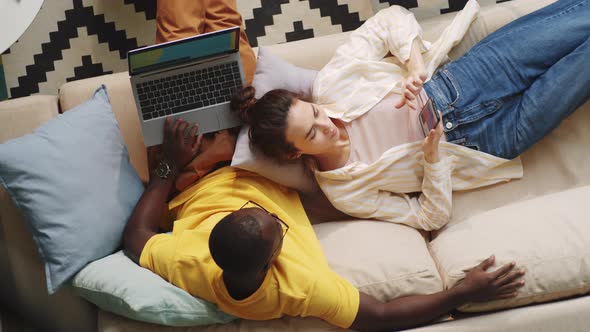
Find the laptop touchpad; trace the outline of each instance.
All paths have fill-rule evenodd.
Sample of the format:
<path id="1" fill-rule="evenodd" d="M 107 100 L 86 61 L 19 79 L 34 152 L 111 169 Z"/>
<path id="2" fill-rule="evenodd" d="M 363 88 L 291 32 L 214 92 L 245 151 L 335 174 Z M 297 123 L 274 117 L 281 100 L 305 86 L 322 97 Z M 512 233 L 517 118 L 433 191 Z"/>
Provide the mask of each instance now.
<path id="1" fill-rule="evenodd" d="M 191 112 L 187 117 L 188 121 L 195 123 L 195 122 L 199 124 L 199 133 L 206 133 L 219 130 L 219 122 L 214 110 L 203 110 L 201 111 Z"/>

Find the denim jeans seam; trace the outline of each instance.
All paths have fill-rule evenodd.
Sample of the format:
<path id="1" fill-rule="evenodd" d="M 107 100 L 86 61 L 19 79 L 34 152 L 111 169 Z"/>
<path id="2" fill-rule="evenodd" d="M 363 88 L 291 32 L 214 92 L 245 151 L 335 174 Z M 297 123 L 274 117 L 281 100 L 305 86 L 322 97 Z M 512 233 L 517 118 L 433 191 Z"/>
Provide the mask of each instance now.
<path id="1" fill-rule="evenodd" d="M 477 113 L 474 115 L 468 115 L 463 117 L 459 116 L 459 122 L 457 125 L 465 124 L 474 122 L 499 110 L 503 103 L 502 101 L 495 99 L 497 100 L 491 100 L 472 105 L 468 108 L 466 108 L 462 111 L 466 114 L 470 113 L 474 109 L 479 108 L 477 107 L 482 107 L 486 109 L 492 109 L 492 110 L 484 112 L 484 114 Z"/>
<path id="2" fill-rule="evenodd" d="M 467 138 L 463 137 L 458 139 L 448 140 L 447 142 L 452 144 L 461 145 L 463 146 L 466 141 L 466 139 Z"/>
<path id="3" fill-rule="evenodd" d="M 460 138 L 453 138 L 449 139 L 449 136 L 455 136 L 453 135 L 449 135 L 447 132 L 447 142 L 453 144 L 459 145 L 470 148 L 474 148 L 478 150 L 476 151 L 481 151 L 480 145 L 479 144 L 474 142 L 468 138 L 468 130 L 466 133 L 462 133 L 457 131 L 457 133 Z M 455 131 L 456 127 L 451 131 Z"/>
<path id="4" fill-rule="evenodd" d="M 454 107 L 457 102 L 459 101 L 461 93 L 460 92 L 458 88 L 458 85 L 452 77 L 449 70 L 446 68 L 445 68 L 441 70 L 442 72 L 447 78 L 455 91 L 456 95 L 455 100 L 449 103 L 448 106 L 453 107 Z"/>
<path id="5" fill-rule="evenodd" d="M 540 21 L 538 21 L 531 25 L 527 25 L 514 30 L 508 31 L 501 35 L 496 36 L 496 38 L 504 37 L 515 33 L 520 32 L 523 30 L 542 23 L 546 23 L 548 21 L 552 20 L 568 13 L 578 6 L 587 5 L 589 0 L 583 1 L 585 2 L 575 4 L 570 7 L 563 10 L 555 14 Z M 473 48 L 466 54 L 463 56 L 469 56 L 481 48 L 487 45 L 494 40 L 491 40 L 484 43 L 480 43 Z"/>

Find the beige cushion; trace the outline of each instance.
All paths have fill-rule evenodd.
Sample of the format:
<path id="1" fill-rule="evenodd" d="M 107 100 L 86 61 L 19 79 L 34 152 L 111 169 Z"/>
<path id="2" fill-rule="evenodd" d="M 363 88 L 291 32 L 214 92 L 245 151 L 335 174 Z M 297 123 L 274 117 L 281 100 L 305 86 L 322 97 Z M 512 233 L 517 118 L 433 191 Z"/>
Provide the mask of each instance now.
<path id="1" fill-rule="evenodd" d="M 554 194 L 544 196 L 485 212 L 446 229 L 431 244 L 431 252 L 438 265 L 440 273 L 446 287 L 451 287 L 464 277 L 464 271 L 474 266 L 492 254 L 496 255 L 496 268 L 511 261 L 516 261 L 517 267 L 526 270 L 525 285 L 516 298 L 479 304 L 471 304 L 461 307 L 462 311 L 474 312 L 508 308 L 538 302 L 543 302 L 590 292 L 590 225 L 587 206 L 590 195 L 590 186 L 585 186 Z"/>
<path id="2" fill-rule="evenodd" d="M 442 283 L 435 265 L 429 253 L 424 237 L 415 229 L 402 225 L 378 221 L 351 220 L 342 222 L 333 222 L 318 224 L 313 226 L 331 268 L 337 273 L 348 280 L 361 291 L 383 301 L 387 301 L 402 296 L 416 294 L 428 294 L 442 291 Z"/>
<path id="3" fill-rule="evenodd" d="M 125 143 L 126 143 L 129 153 L 131 162 L 138 174 L 140 178 L 144 183 L 148 181 L 147 156 L 146 148 L 143 142 L 143 138 L 135 104 L 132 93 L 128 73 L 124 72 L 115 74 L 96 77 L 64 84 L 60 89 L 59 94 L 61 107 L 63 111 L 69 110 L 87 100 L 101 84 L 106 85 L 113 111 L 118 122 Z"/>
<path id="4" fill-rule="evenodd" d="M 32 132 L 33 130 L 58 114 L 58 100 L 57 96 L 43 95 L 37 95 L 33 96 L 20 98 L 0 102 L 0 143 Z"/>

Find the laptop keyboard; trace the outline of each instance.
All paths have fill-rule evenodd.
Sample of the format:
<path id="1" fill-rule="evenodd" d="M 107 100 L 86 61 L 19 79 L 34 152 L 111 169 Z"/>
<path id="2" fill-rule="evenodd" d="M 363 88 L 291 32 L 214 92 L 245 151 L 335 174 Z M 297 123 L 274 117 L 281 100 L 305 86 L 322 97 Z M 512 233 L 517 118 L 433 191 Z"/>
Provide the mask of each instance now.
<path id="1" fill-rule="evenodd" d="M 235 61 L 230 63 L 218 65 L 172 76 L 136 84 L 137 92 L 144 121 L 190 110 L 209 106 L 230 101 L 234 93 L 242 87 L 239 71 L 238 63 Z"/>

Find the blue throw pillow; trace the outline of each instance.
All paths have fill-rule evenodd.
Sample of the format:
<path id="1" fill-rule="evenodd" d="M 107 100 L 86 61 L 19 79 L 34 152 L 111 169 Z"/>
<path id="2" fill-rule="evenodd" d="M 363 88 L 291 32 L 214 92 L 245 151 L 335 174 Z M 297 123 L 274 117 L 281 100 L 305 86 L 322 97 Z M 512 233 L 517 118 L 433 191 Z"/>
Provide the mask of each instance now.
<path id="1" fill-rule="evenodd" d="M 93 262 L 80 271 L 72 280 L 72 285 L 75 293 L 95 304 L 102 309 L 132 319 L 152 323 L 171 326 L 192 326 L 227 323 L 237 318 L 221 311 L 212 303 L 193 297 L 187 292 L 169 283 L 149 270 L 138 266 L 120 251 L 114 254 Z"/>
<path id="2" fill-rule="evenodd" d="M 65 282 L 90 262 L 113 253 L 120 245 L 125 224 L 144 189 L 138 176 L 130 163 L 128 153 L 112 110 L 105 87 L 101 86 L 88 101 L 49 121 L 31 134 L 0 144 L 0 182 L 6 189 L 27 220 L 45 267 L 48 292 L 52 294 Z"/>

